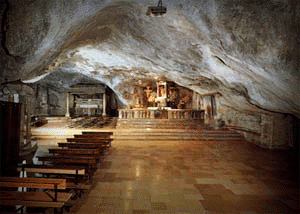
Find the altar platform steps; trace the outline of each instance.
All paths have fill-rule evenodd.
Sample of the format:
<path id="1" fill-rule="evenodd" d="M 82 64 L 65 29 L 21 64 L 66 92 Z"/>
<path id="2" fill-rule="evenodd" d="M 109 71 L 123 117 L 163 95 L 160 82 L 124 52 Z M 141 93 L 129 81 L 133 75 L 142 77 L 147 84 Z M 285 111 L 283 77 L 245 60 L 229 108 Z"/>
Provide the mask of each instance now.
<path id="1" fill-rule="evenodd" d="M 123 119 L 119 119 L 117 124 L 117 128 L 136 129 L 145 129 L 149 128 L 154 129 L 192 129 L 192 130 L 196 129 L 200 129 L 207 128 L 207 125 L 204 124 L 202 120 L 191 120 L 193 119 L 186 120 L 166 119 L 129 119 L 131 120 Z"/>
<path id="2" fill-rule="evenodd" d="M 215 141 L 242 140 L 243 138 L 239 133 L 225 129 L 214 129 L 205 124 L 204 124 L 202 120 L 181 120 L 147 119 L 132 119 L 128 120 L 124 119 L 118 119 L 117 126 L 113 136 L 114 140 L 131 140 L 164 141 L 186 141 L 184 140 L 193 141 Z"/>
<path id="3" fill-rule="evenodd" d="M 49 122 L 47 123 L 64 123 L 68 122 L 68 118 L 64 116 L 56 116 L 56 117 L 54 116 L 52 117 L 48 117 L 44 118 Z"/>
<path id="4" fill-rule="evenodd" d="M 226 129 L 215 129 L 205 124 L 203 120 L 195 119 L 118 119 L 117 126 L 113 136 L 114 140 L 129 141 L 187 141 L 238 141 L 243 139 L 242 135 L 234 131 Z"/>
<path id="5" fill-rule="evenodd" d="M 165 130 L 167 129 L 156 130 L 132 129 L 134 130 L 126 129 L 116 129 L 113 136 L 114 140 L 132 140 L 137 141 L 137 140 L 169 141 L 187 141 L 185 140 L 192 141 L 238 141 L 244 138 L 238 133 L 232 131 L 226 130 L 203 130 L 195 131 L 173 130 Z"/>

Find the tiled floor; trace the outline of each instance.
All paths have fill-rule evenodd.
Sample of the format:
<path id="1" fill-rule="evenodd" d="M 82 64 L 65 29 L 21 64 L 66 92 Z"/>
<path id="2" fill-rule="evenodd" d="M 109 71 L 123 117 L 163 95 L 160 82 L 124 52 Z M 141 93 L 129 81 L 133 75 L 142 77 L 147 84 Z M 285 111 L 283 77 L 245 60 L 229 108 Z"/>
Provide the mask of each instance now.
<path id="1" fill-rule="evenodd" d="M 280 152 L 264 150 L 244 142 L 145 142 L 120 142 L 116 141 L 93 177 L 96 184 L 84 200 L 83 204 L 77 210 L 77 214 L 104 213 L 112 214 L 117 213 L 174 213 L 178 214 L 185 213 L 231 213 L 251 214 L 260 213 L 300 213 L 299 204 L 299 158 L 288 152 Z"/>

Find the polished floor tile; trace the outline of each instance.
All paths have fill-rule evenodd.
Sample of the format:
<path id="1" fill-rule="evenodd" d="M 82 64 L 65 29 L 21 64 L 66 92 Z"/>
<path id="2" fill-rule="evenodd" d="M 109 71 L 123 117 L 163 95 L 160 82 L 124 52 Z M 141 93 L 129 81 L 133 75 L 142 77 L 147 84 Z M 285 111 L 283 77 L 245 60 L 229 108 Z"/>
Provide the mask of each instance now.
<path id="1" fill-rule="evenodd" d="M 244 142 L 185 142 L 174 145 L 170 142 L 140 142 L 116 142 L 112 144 L 111 150 L 94 175 L 95 186 L 90 192 L 85 202 L 77 211 L 77 213 L 195 213 L 205 213 L 209 214 L 220 213 L 239 213 L 243 214 L 270 213 L 299 213 L 299 165 L 295 164 L 298 157 L 293 157 L 286 152 L 284 156 L 280 152 L 264 150 Z"/>

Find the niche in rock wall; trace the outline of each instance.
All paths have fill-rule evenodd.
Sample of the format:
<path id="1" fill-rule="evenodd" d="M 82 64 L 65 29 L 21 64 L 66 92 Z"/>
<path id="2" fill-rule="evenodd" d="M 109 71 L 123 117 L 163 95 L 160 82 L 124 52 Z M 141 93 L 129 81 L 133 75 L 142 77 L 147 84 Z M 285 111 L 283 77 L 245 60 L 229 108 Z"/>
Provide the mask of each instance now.
<path id="1" fill-rule="evenodd" d="M 184 109 L 191 109 L 192 107 L 193 91 L 189 89 L 182 87 L 171 81 L 164 80 L 146 79 L 138 80 L 131 85 L 131 91 L 124 94 L 129 100 L 129 107 L 133 109 L 159 108 Z"/>

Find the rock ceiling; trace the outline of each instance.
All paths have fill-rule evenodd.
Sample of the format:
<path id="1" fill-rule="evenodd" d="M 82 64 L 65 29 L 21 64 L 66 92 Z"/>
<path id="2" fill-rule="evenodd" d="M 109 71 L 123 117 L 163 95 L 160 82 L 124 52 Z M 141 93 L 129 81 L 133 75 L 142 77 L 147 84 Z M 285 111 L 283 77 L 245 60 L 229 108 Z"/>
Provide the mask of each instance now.
<path id="1" fill-rule="evenodd" d="M 118 93 L 121 89 L 134 80 L 138 79 L 164 76 L 178 83 L 202 94 L 214 92 L 222 92 L 225 105 L 246 109 L 258 107 L 273 111 L 293 114 L 299 117 L 300 113 L 299 66 L 299 16 L 300 7 L 297 0 L 267 0 L 263 1 L 245 0 L 164 0 L 162 4 L 168 8 L 167 14 L 161 17 L 151 17 L 145 15 L 148 6 L 157 5 L 157 0 L 65 0 L 59 1 L 37 0 L 7 0 L 0 2 L 1 24 L 1 59 L 0 75 L 3 82 L 5 77 L 11 80 L 20 79 L 30 82 L 46 77 L 50 73 L 79 73 L 106 83 Z"/>

